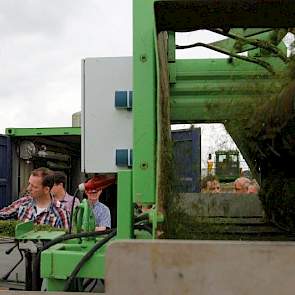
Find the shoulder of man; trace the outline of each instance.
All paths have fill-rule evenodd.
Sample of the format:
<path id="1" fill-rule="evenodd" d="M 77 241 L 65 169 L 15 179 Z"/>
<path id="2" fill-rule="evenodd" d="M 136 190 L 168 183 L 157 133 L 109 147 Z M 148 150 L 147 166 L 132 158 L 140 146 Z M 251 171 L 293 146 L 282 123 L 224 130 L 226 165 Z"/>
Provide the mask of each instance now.
<path id="1" fill-rule="evenodd" d="M 66 197 L 67 201 L 73 202 L 72 201 L 74 198 L 75 197 L 66 192 Z M 79 204 L 80 202 L 78 198 L 75 198 L 75 204 Z"/>
<path id="2" fill-rule="evenodd" d="M 96 206 L 102 210 L 106 210 L 109 211 L 108 205 L 107 207 L 105 204 L 104 204 L 100 202 L 98 202 L 97 201 Z"/>
<path id="3" fill-rule="evenodd" d="M 23 216 L 27 215 L 29 211 L 30 213 L 32 209 L 33 210 L 34 203 L 34 199 L 31 197 L 27 197 L 29 198 L 25 199 L 26 197 L 25 196 L 20 204 L 16 207 L 17 209 L 18 219 L 22 220 Z"/>
<path id="4" fill-rule="evenodd" d="M 18 199 L 17 201 L 23 202 L 28 200 L 32 200 L 32 196 L 28 194 Z"/>
<path id="5" fill-rule="evenodd" d="M 33 204 L 33 199 L 32 197 L 28 195 L 29 196 L 25 196 L 21 198 L 16 201 L 14 201 L 18 203 L 20 207 L 23 206 L 27 206 Z"/>
<path id="6" fill-rule="evenodd" d="M 12 203 L 12 205 L 15 204 L 21 205 L 32 201 L 34 199 L 29 195 L 25 195 L 27 196 L 24 196 L 16 200 Z"/>

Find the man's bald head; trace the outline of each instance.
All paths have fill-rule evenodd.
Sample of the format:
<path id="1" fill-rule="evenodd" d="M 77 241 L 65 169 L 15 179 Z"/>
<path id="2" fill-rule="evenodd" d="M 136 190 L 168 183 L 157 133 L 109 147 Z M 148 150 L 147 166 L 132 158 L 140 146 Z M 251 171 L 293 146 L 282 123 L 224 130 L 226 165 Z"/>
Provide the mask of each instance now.
<path id="1" fill-rule="evenodd" d="M 236 179 L 234 184 L 235 186 L 235 191 L 238 193 L 246 193 L 248 192 L 248 188 L 251 183 L 251 180 L 245 177 L 241 177 L 237 179 Z"/>

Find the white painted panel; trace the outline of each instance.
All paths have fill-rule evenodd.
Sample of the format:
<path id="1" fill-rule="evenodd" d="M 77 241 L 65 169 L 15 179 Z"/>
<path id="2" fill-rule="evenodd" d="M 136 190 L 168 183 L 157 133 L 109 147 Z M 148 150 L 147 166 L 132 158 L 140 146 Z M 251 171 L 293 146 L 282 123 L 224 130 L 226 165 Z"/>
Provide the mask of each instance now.
<path id="1" fill-rule="evenodd" d="M 82 159 L 82 171 L 89 173 L 110 173 L 118 171 L 115 161 L 115 157 L 116 149 L 132 149 L 132 112 L 125 110 L 115 108 L 115 90 L 128 91 L 132 90 L 132 57 L 110 57 L 108 58 L 88 58 L 82 61 Z"/>

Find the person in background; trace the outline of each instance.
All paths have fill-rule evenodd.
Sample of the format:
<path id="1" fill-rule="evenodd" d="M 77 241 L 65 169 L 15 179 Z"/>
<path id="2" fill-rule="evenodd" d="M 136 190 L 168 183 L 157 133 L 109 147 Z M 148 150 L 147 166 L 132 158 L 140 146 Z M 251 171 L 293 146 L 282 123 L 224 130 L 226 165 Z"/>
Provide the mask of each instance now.
<path id="1" fill-rule="evenodd" d="M 26 196 L 14 202 L 9 206 L 0 210 L 0 219 L 17 219 L 24 222 L 28 221 L 32 221 L 37 224 L 44 224 L 59 228 L 68 228 L 69 220 L 69 215 L 60 202 L 55 200 L 52 196 L 50 192 L 54 182 L 53 172 L 46 168 L 42 167 L 32 171 L 29 180 L 28 190 L 29 194 Z"/>
<path id="2" fill-rule="evenodd" d="M 252 175 L 250 170 L 244 170 L 242 171 L 240 176 L 243 177 L 245 177 L 251 180 L 252 180 Z"/>
<path id="3" fill-rule="evenodd" d="M 102 190 L 92 189 L 90 190 L 86 190 L 85 192 L 87 196 L 89 203 L 89 204 L 92 209 L 96 222 L 96 231 L 103 231 L 107 229 L 107 228 L 111 228 L 111 217 L 109 208 L 105 205 L 103 203 L 99 202 L 99 198 L 102 192 Z"/>
<path id="4" fill-rule="evenodd" d="M 68 194 L 66 191 L 67 178 L 65 173 L 60 171 L 55 171 L 54 174 L 54 183 L 51 192 L 56 200 L 60 201 L 64 206 L 67 211 L 71 214 L 71 210 L 73 201 L 74 201 L 74 197 Z M 74 208 L 79 205 L 79 201 L 76 197 L 74 205 Z"/>
<path id="5" fill-rule="evenodd" d="M 213 171 L 213 163 L 214 163 L 212 158 L 212 154 L 210 153 L 209 152 L 207 163 L 207 173 L 208 175 L 212 175 Z"/>
<path id="6" fill-rule="evenodd" d="M 251 183 L 251 180 L 248 178 L 244 177 L 240 177 L 236 179 L 234 183 L 235 192 L 243 194 L 248 193 L 248 188 Z"/>
<path id="7" fill-rule="evenodd" d="M 248 185 L 248 189 L 247 193 L 252 194 L 257 194 L 259 191 L 259 187 L 260 189 L 259 185 L 255 179 L 252 179 L 252 180 L 249 186 Z"/>
<path id="8" fill-rule="evenodd" d="M 208 175 L 202 179 L 201 184 L 201 191 L 207 193 L 217 193 L 221 192 L 220 182 L 219 181 L 217 177 L 212 175 Z"/>

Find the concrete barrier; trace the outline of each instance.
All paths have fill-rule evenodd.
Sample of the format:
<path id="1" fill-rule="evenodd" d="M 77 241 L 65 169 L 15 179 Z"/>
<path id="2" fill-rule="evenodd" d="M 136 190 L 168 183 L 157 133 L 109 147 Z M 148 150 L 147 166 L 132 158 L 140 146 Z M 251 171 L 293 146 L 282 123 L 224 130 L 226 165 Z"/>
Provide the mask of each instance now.
<path id="1" fill-rule="evenodd" d="M 163 241 L 116 241 L 108 249 L 106 260 L 106 291 L 107 295 L 120 294 L 136 295 L 141 294 L 149 295 L 168 294 L 233 295 L 252 295 L 256 294 L 279 295 L 294 295 L 295 242 L 246 242 L 212 241 Z"/>

